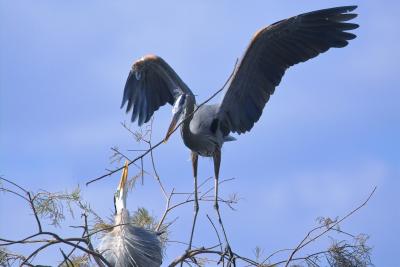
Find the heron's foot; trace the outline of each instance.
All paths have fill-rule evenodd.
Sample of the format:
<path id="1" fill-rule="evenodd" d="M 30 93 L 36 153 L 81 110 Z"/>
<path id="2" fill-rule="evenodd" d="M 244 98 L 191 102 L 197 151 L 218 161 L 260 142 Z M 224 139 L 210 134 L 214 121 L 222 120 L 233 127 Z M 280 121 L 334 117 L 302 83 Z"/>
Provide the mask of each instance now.
<path id="1" fill-rule="evenodd" d="M 229 244 L 227 244 L 227 246 L 225 248 L 225 255 L 227 255 L 228 261 L 227 267 L 228 266 L 236 266 L 235 261 L 235 255 L 232 250 Z"/>
<path id="2" fill-rule="evenodd" d="M 221 258 L 218 262 L 219 265 L 222 261 L 224 263 L 225 261 L 226 266 L 236 266 L 235 259 L 236 261 L 235 255 L 232 250 L 229 244 L 227 244 L 224 250 L 225 251 L 221 254 Z"/>
<path id="3" fill-rule="evenodd" d="M 185 251 L 185 254 L 188 255 L 189 255 L 192 249 L 192 244 L 190 243 Z"/>
<path id="4" fill-rule="evenodd" d="M 193 262 L 193 263 L 197 264 L 197 260 L 196 260 L 195 256 L 191 256 L 192 249 L 190 245 L 186 250 L 185 253 L 185 257 L 190 258 Z"/>

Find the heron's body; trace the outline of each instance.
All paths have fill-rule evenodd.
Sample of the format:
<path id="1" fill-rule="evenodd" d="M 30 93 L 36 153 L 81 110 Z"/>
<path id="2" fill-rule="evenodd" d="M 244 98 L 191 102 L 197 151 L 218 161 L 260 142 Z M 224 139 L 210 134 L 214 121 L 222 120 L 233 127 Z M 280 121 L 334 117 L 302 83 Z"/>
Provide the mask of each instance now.
<path id="1" fill-rule="evenodd" d="M 184 144 L 192 151 L 193 172 L 195 179 L 195 222 L 198 210 L 197 195 L 197 164 L 198 156 L 213 157 L 215 173 L 215 205 L 221 223 L 218 208 L 218 179 L 221 156 L 221 147 L 225 141 L 235 140 L 228 134 L 233 133 L 241 134 L 251 130 L 256 122 L 260 119 L 265 105 L 280 82 L 286 70 L 296 64 L 307 61 L 332 48 L 341 48 L 347 46 L 349 41 L 357 36 L 349 31 L 359 28 L 357 24 L 347 22 L 358 16 L 352 12 L 357 6 L 344 6 L 314 11 L 302 14 L 274 23 L 258 31 L 253 38 L 228 83 L 226 92 L 221 103 L 214 105 L 203 105 L 197 111 L 194 94 L 171 67 L 160 57 L 153 55 L 146 56 L 135 62 L 129 74 L 125 87 L 122 106 L 127 102 L 127 112 L 132 111 L 132 121 L 138 120 L 139 125 L 149 121 L 154 112 L 160 107 L 168 103 L 173 105 L 173 119 L 167 133 L 166 140 L 174 130 L 178 122 L 183 120 L 181 127 L 181 133 Z M 194 227 L 193 222 L 192 235 Z"/>
<path id="2" fill-rule="evenodd" d="M 115 221 L 115 225 L 120 225 L 122 226 L 117 226 L 110 232 L 104 235 L 99 245 L 98 250 L 102 252 L 103 257 L 114 267 L 159 267 L 162 262 L 161 245 L 156 234 L 140 227 L 132 226 L 131 223 L 128 211 L 124 209 L 116 215 Z"/>
<path id="3" fill-rule="evenodd" d="M 206 157 L 210 157 L 214 155 L 215 151 L 220 150 L 224 142 L 228 140 L 233 140 L 233 138 L 228 135 L 224 136 L 222 132 L 219 127 L 219 123 L 217 117 L 218 109 L 219 105 L 204 105 L 199 107 L 197 111 L 188 120 L 183 122 L 181 126 L 181 135 L 184 143 L 190 150 L 195 152 L 200 155 Z M 187 110 L 191 110 L 190 108 Z"/>
<path id="4" fill-rule="evenodd" d="M 114 226 L 109 232 L 105 233 L 101 240 L 97 249 L 112 267 L 160 267 L 162 263 L 162 252 L 161 243 L 157 234 L 153 231 L 132 225 L 132 220 L 126 207 L 126 201 L 128 189 L 126 188 L 126 184 L 128 173 L 128 164 L 126 163 L 117 191 L 114 197 L 116 212 Z"/>

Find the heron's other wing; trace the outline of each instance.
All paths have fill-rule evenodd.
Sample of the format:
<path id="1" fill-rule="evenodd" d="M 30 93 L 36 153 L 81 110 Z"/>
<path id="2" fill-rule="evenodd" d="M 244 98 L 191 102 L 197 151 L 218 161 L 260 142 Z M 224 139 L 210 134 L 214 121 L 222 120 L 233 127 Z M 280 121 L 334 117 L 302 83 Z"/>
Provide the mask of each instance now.
<path id="1" fill-rule="evenodd" d="M 343 47 L 347 45 L 349 40 L 353 39 L 357 36 L 346 31 L 358 28 L 357 24 L 345 22 L 357 17 L 356 14 L 348 13 L 354 10 L 357 6 L 344 6 L 306 13 L 277 22 L 257 32 L 252 40 L 232 78 L 228 89 L 220 106 L 218 114 L 221 129 L 226 136 L 230 132 L 243 133 L 250 130 L 260 117 L 265 105 L 287 69 L 295 64 L 306 61 L 326 51 L 332 47 Z"/>
<path id="2" fill-rule="evenodd" d="M 128 113 L 132 108 L 132 122 L 138 119 L 139 126 L 149 121 L 154 112 L 167 103 L 173 105 L 176 98 L 183 93 L 193 95 L 189 88 L 187 86 L 170 66 L 160 57 L 153 55 L 148 55 L 138 60 L 134 63 L 126 81 L 121 108 L 127 103 L 126 113 Z"/>

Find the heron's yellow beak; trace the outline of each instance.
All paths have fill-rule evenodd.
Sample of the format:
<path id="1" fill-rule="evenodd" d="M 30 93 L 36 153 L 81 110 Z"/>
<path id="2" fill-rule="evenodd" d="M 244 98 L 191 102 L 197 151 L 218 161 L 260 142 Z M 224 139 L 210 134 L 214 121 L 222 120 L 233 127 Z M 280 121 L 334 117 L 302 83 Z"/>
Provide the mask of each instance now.
<path id="1" fill-rule="evenodd" d="M 175 114 L 173 117 L 173 118 L 169 127 L 165 138 L 164 137 L 164 142 L 165 144 L 168 140 L 170 136 L 173 132 L 174 131 L 176 126 L 179 119 L 179 114 Z"/>
<path id="2" fill-rule="evenodd" d="M 130 162 L 126 161 L 124 166 L 120 181 L 118 186 L 118 190 L 121 192 L 122 192 L 126 185 L 128 174 L 128 167 L 129 163 Z"/>

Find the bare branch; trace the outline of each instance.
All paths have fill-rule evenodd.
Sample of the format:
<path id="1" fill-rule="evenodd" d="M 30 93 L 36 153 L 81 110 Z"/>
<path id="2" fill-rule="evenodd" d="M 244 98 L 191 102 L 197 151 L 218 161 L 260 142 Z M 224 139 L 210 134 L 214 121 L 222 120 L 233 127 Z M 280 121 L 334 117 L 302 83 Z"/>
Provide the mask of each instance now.
<path id="1" fill-rule="evenodd" d="M 330 225 L 327 229 L 320 233 L 316 236 L 310 239 L 311 234 L 317 230 L 322 228 L 325 225 L 317 227 L 308 232 L 307 234 L 294 250 L 292 252 L 289 256 L 289 257 L 286 261 L 285 267 L 287 267 L 292 260 L 295 254 L 301 249 L 325 234 L 341 223 L 343 221 L 350 217 L 353 214 L 359 210 L 366 205 L 376 190 L 378 188 L 375 186 L 371 193 L 369 195 L 367 199 L 360 205 L 344 216 L 342 219 L 338 220 Z M 307 241 L 308 238 L 309 240 Z"/>

